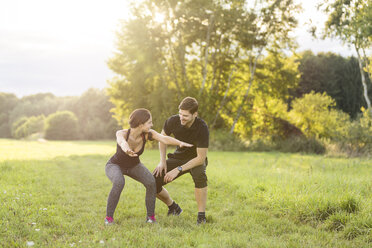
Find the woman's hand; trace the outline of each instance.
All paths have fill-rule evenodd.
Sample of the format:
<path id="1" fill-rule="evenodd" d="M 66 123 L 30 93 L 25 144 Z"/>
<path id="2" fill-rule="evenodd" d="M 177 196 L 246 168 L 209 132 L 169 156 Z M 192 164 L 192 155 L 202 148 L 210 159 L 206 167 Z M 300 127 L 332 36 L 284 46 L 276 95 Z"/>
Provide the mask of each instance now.
<path id="1" fill-rule="evenodd" d="M 132 157 L 136 157 L 138 156 L 135 152 L 131 150 L 128 144 L 128 143 L 123 141 L 120 146 L 124 153 L 125 153 L 129 156 Z"/>
<path id="2" fill-rule="evenodd" d="M 193 145 L 188 143 L 182 142 L 181 142 L 179 146 L 182 147 L 192 147 Z"/>
<path id="3" fill-rule="evenodd" d="M 125 150 L 127 151 L 124 151 L 128 156 L 133 157 L 137 157 L 138 155 L 133 151 L 129 149 Z"/>

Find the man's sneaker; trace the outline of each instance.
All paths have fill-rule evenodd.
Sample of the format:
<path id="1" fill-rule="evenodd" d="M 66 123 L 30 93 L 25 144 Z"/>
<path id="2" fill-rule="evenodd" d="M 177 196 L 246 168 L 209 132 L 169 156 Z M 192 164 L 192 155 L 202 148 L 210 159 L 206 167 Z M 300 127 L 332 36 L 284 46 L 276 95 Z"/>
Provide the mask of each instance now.
<path id="1" fill-rule="evenodd" d="M 168 210 L 168 216 L 173 215 L 177 216 L 181 214 L 183 211 L 178 204 L 174 204 L 177 205 L 173 208 Z"/>
<path id="2" fill-rule="evenodd" d="M 197 218 L 197 225 L 205 224 L 206 222 L 206 218 Z"/>
<path id="3" fill-rule="evenodd" d="M 106 216 L 105 221 L 105 225 L 113 225 L 114 223 L 114 219 L 111 217 Z"/>
<path id="4" fill-rule="evenodd" d="M 147 216 L 147 218 L 146 223 L 150 223 L 155 224 L 157 223 L 155 217 L 153 216 Z"/>

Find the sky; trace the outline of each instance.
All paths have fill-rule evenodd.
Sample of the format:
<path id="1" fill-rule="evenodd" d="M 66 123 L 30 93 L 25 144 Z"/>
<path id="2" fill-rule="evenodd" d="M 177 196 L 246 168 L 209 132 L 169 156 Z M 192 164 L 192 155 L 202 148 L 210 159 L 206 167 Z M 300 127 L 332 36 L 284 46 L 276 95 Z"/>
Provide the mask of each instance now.
<path id="1" fill-rule="evenodd" d="M 120 21 L 127 18 L 129 14 L 128 2 L 124 0 L 66 0 L 62 1 L 52 0 L 14 0 L 10 1 L 0 0 L 0 92 L 14 93 L 19 97 L 27 95 L 45 92 L 50 92 L 58 96 L 80 95 L 91 87 L 102 89 L 108 86 L 107 80 L 114 76 L 107 65 L 107 60 L 112 56 L 115 49 L 115 33 L 118 29 Z M 319 27 L 323 27 L 326 16 L 315 9 L 315 2 L 296 0 L 302 3 L 304 11 L 298 16 L 299 26 L 294 33 L 300 46 L 298 51 L 309 49 L 315 53 L 322 52 L 332 52 L 346 56 L 352 55 L 353 51 L 336 40 L 314 40 L 308 32 L 307 24 L 311 18 L 313 23 Z"/>

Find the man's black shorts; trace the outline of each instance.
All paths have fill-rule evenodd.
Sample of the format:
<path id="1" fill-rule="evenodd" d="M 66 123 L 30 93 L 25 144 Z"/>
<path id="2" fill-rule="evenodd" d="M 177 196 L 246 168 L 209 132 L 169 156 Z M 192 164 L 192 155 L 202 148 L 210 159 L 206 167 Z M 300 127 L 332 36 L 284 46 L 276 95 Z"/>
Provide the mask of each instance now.
<path id="1" fill-rule="evenodd" d="M 173 181 L 177 178 L 187 173 L 190 173 L 193 179 L 195 186 L 195 188 L 203 188 L 207 186 L 207 177 L 206 173 L 207 161 L 203 164 L 195 167 L 190 170 L 184 171 L 178 174 L 178 175 Z M 167 172 L 168 172 L 179 166 L 181 166 L 188 162 L 188 160 L 181 160 L 173 158 L 168 158 L 166 162 L 167 166 Z M 155 176 L 156 181 L 157 193 L 160 193 L 162 189 L 162 186 L 166 184 L 164 181 L 164 173 L 163 171 L 162 176 Z"/>

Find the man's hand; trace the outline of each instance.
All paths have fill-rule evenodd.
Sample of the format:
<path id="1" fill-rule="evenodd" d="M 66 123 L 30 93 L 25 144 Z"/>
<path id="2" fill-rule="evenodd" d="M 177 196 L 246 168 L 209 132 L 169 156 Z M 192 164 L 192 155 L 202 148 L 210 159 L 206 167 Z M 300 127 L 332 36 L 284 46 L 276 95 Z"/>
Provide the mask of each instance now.
<path id="1" fill-rule="evenodd" d="M 167 183 L 172 182 L 170 181 L 174 181 L 172 180 L 177 177 L 180 172 L 176 167 L 175 169 L 174 169 L 167 173 L 166 174 L 164 178 L 164 182 Z"/>
<path id="2" fill-rule="evenodd" d="M 165 175 L 167 172 L 167 167 L 165 162 L 159 162 L 158 166 L 154 169 L 153 174 L 154 175 L 157 177 L 160 176 L 162 176 L 163 170 Z"/>

